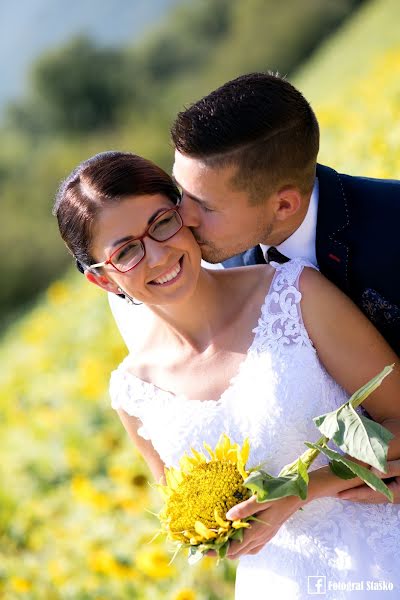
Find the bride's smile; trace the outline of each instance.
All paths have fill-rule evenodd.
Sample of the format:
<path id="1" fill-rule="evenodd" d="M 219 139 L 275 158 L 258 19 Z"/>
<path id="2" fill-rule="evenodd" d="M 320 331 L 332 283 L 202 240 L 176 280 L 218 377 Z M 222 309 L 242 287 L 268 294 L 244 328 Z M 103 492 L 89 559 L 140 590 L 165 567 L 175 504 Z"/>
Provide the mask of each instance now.
<path id="1" fill-rule="evenodd" d="M 159 277 L 149 282 L 150 284 L 163 285 L 170 284 L 175 281 L 180 274 L 182 270 L 181 262 L 183 261 L 183 257 L 170 269 L 165 272 Z"/>

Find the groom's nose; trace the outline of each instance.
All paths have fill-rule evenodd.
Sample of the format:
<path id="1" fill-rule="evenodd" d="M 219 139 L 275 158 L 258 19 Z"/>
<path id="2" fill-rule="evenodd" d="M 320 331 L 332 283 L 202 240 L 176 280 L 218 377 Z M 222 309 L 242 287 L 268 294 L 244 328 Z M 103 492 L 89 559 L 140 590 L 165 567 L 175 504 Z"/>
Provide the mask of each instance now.
<path id="1" fill-rule="evenodd" d="M 184 225 L 191 228 L 196 228 L 200 226 L 202 222 L 201 215 L 201 210 L 197 203 L 193 200 L 184 195 L 183 194 L 180 206 L 179 211 L 181 215 Z"/>

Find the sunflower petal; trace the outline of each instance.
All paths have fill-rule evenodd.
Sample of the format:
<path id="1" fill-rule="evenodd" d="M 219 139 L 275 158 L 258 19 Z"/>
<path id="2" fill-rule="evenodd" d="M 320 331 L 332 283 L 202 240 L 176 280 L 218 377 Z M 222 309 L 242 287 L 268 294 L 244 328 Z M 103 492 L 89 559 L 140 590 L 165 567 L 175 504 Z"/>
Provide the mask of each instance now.
<path id="1" fill-rule="evenodd" d="M 207 462 L 207 460 L 204 454 L 197 451 L 193 448 L 191 448 L 191 450 L 194 456 L 197 460 L 197 464 Z"/>
<path id="2" fill-rule="evenodd" d="M 245 438 L 241 451 L 241 457 L 244 468 L 248 460 L 250 449 L 250 447 L 249 438 Z"/>
<path id="3" fill-rule="evenodd" d="M 206 449 L 210 456 L 211 460 L 215 460 L 217 458 L 215 453 L 209 445 L 210 444 L 208 444 L 204 442 L 204 448 Z"/>
<path id="4" fill-rule="evenodd" d="M 187 474 L 188 473 L 192 470 L 194 465 L 198 463 L 192 458 L 186 455 L 185 455 L 181 458 L 180 462 L 181 470 Z"/>
<path id="5" fill-rule="evenodd" d="M 216 522 L 220 527 L 224 529 L 228 529 L 231 525 L 231 523 L 222 519 L 219 514 L 217 508 L 215 508 L 214 511 L 214 517 Z"/>
<path id="6" fill-rule="evenodd" d="M 217 533 L 216 532 L 209 529 L 201 522 L 200 521 L 196 521 L 194 525 L 195 531 L 206 540 L 211 539 L 213 539 L 217 537 Z"/>
<path id="7" fill-rule="evenodd" d="M 232 527 L 235 529 L 245 528 L 249 528 L 251 527 L 250 523 L 239 520 L 237 520 L 232 522 Z"/>
<path id="8" fill-rule="evenodd" d="M 172 467 L 171 468 L 167 470 L 165 475 L 166 477 L 168 487 L 175 489 L 179 486 L 178 485 L 182 482 L 183 477 L 181 471 Z"/>
<path id="9" fill-rule="evenodd" d="M 249 474 L 244 468 L 244 467 L 241 462 L 238 462 L 237 466 L 238 470 L 241 475 L 244 481 L 249 475 Z"/>

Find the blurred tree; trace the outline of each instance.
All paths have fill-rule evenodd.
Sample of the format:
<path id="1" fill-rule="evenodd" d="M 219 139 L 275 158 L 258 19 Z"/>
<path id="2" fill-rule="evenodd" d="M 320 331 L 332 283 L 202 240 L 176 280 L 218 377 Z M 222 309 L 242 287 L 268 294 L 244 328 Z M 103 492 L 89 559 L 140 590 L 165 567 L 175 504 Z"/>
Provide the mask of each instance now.
<path id="1" fill-rule="evenodd" d="M 230 31 L 232 14 L 237 0 L 199 0 L 191 5 L 184 4 L 176 8 L 171 18 L 161 27 L 146 38 L 141 46 L 133 49 L 134 57 L 140 61 L 144 72 L 148 73 L 149 83 L 163 84 L 167 79 L 170 85 L 172 79 L 178 75 L 182 75 L 207 62 L 212 55 L 215 45 Z"/>
<path id="2" fill-rule="evenodd" d="M 62 132 L 68 134 L 85 133 L 102 128 L 109 128 L 115 125 L 121 109 L 132 96 L 132 59 L 128 63 L 126 53 L 121 50 L 99 47 L 87 37 L 79 36 L 55 51 L 44 54 L 33 67 L 31 76 L 32 84 L 31 94 L 27 101 L 13 104 L 10 108 L 10 115 L 14 123 L 18 123 L 19 127 L 34 133 L 46 131 Z"/>

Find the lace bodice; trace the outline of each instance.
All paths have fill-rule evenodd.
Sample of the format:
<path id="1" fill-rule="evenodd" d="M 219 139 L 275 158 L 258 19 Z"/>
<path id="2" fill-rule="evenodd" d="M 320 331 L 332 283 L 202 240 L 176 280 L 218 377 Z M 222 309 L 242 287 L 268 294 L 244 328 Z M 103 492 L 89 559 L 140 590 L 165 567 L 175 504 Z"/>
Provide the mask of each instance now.
<path id="1" fill-rule="evenodd" d="M 304 266 L 313 266 L 300 258 L 281 265 L 274 264 L 276 271 L 262 307 L 252 343 L 237 373 L 218 400 L 194 400 L 161 389 L 134 376 L 128 369 L 129 357 L 111 374 L 110 389 L 113 409 L 122 408 L 129 414 L 138 417 L 143 425 L 138 432 L 151 442 L 167 466 L 176 465 L 183 454 L 193 448 L 203 450 L 203 441 L 214 447 L 223 431 L 241 445 L 247 436 L 251 445 L 248 467 L 264 464 L 269 473 L 277 474 L 283 465 L 289 463 L 305 450 L 304 441 L 315 441 L 320 435 L 311 418 L 336 408 L 347 399 L 345 392 L 329 375 L 321 363 L 305 328 L 301 313 L 301 293 L 299 289 L 299 279 Z M 397 582 L 400 560 L 396 558 L 399 537 L 398 508 L 386 505 L 358 505 L 326 497 L 311 503 L 288 520 L 275 537 L 258 555 L 242 557 L 238 570 L 236 598 L 248 597 L 247 577 L 260 577 L 267 590 L 293 599 L 307 597 L 308 575 L 322 575 L 335 581 L 363 576 L 366 580 L 378 577 Z M 349 597 L 338 590 L 327 598 L 336 600 Z M 319 457 L 312 468 L 325 464 L 327 459 Z"/>

